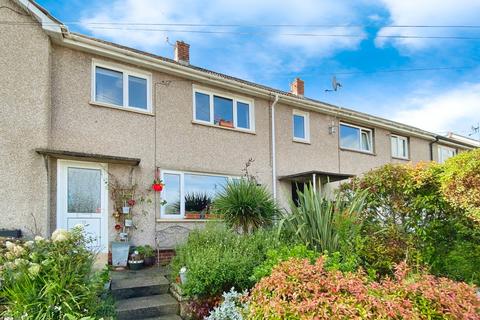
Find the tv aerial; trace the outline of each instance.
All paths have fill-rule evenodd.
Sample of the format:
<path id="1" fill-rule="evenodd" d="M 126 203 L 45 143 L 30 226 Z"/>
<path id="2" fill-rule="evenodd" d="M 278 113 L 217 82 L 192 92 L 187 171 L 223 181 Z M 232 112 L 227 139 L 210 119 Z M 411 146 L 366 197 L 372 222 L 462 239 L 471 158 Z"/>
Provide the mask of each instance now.
<path id="1" fill-rule="evenodd" d="M 337 82 L 336 76 L 333 76 L 332 79 L 332 89 L 326 89 L 325 92 L 334 92 L 338 91 L 338 89 L 343 87 L 341 83 Z"/>

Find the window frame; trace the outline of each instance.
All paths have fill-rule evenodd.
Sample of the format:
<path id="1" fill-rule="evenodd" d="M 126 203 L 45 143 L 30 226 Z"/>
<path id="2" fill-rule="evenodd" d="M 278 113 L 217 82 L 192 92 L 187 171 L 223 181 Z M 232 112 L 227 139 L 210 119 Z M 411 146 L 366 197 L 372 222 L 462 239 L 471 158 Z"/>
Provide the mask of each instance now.
<path id="1" fill-rule="evenodd" d="M 292 137 L 293 141 L 298 142 L 306 143 L 310 143 L 310 128 L 309 113 L 307 112 L 296 109 L 292 109 Z M 305 138 L 303 138 L 295 137 L 295 124 L 294 117 L 296 116 L 300 116 L 304 118 L 304 134 Z"/>
<path id="2" fill-rule="evenodd" d="M 193 85 L 192 96 L 193 101 L 192 106 L 192 122 L 194 123 L 203 124 L 220 128 L 228 129 L 253 133 L 255 132 L 255 110 L 254 101 L 255 100 L 233 94 L 215 90 L 208 89 Z M 218 97 L 232 100 L 233 106 L 233 128 L 224 127 L 219 125 L 215 124 L 214 119 L 214 96 Z M 196 100 L 195 96 L 197 92 L 203 94 L 208 95 L 209 97 L 210 120 L 208 121 L 196 119 Z M 249 117 L 250 129 L 238 127 L 237 106 L 237 101 L 249 105 Z"/>
<path id="3" fill-rule="evenodd" d="M 123 110 L 133 111 L 143 113 L 152 113 L 152 74 L 145 71 L 109 62 L 92 59 L 91 88 L 91 103 Z M 119 105 L 111 103 L 96 100 L 96 68 L 98 67 L 122 73 L 123 81 L 123 105 Z M 145 79 L 147 83 L 146 85 L 147 93 L 147 109 L 129 106 L 129 76 Z"/>
<path id="4" fill-rule="evenodd" d="M 367 128 L 352 124 L 344 122 L 339 122 L 339 132 L 338 137 L 339 141 L 338 141 L 340 149 L 351 151 L 359 152 L 373 155 L 374 153 L 375 148 L 374 137 L 374 129 Z M 358 149 L 346 147 L 341 145 L 341 125 L 360 130 L 359 131 L 359 144 L 360 148 Z M 367 132 L 370 139 L 371 150 L 366 150 L 362 149 L 362 132 Z"/>
<path id="5" fill-rule="evenodd" d="M 446 159 L 441 159 L 442 157 L 442 149 L 444 150 L 448 150 L 453 151 L 453 153 L 452 157 L 456 156 L 458 154 L 458 150 L 455 148 L 447 146 L 442 145 L 438 145 L 437 152 L 438 157 L 437 162 L 441 164 L 443 163 L 451 157 L 450 157 Z"/>
<path id="6" fill-rule="evenodd" d="M 409 139 L 408 137 L 395 134 L 391 134 L 390 136 L 391 150 L 391 154 L 392 158 L 395 158 L 404 160 L 408 160 L 410 157 L 410 152 L 409 150 L 410 146 Z M 399 146 L 398 142 L 400 142 L 401 141 L 405 141 L 406 151 L 405 149 L 406 156 L 402 156 L 398 154 L 399 148 L 398 150 Z M 397 150 L 396 149 L 397 155 L 393 154 L 393 148 L 392 139 L 395 138 L 397 139 Z"/>
<path id="7" fill-rule="evenodd" d="M 229 181 L 240 178 L 240 176 L 227 175 L 223 174 L 208 173 L 200 172 L 185 171 L 171 170 L 160 170 L 160 179 L 164 180 L 164 175 L 169 174 L 180 175 L 180 215 L 170 214 L 165 214 L 165 206 L 160 206 L 160 219 L 164 219 L 183 220 L 185 219 L 185 175 L 213 176 L 214 177 L 225 177 Z M 162 199 L 164 194 L 164 190 L 169 187 L 165 184 L 165 188 L 161 191 L 160 196 Z"/>

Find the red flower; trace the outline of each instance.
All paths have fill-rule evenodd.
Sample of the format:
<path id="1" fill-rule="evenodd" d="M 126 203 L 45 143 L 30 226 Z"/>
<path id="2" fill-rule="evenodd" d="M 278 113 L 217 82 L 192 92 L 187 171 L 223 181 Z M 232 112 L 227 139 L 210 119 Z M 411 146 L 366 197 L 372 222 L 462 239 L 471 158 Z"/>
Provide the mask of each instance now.
<path id="1" fill-rule="evenodd" d="M 130 206 L 134 206 L 136 203 L 137 202 L 133 199 L 131 199 L 127 201 L 128 205 Z"/>
<path id="2" fill-rule="evenodd" d="M 159 183 L 154 183 L 153 185 L 152 183 L 152 188 L 155 192 L 159 192 L 163 190 L 163 185 Z"/>
<path id="3" fill-rule="evenodd" d="M 114 228 L 115 228 L 115 230 L 119 231 L 120 229 L 121 231 L 122 227 L 120 224 L 116 224 Z"/>

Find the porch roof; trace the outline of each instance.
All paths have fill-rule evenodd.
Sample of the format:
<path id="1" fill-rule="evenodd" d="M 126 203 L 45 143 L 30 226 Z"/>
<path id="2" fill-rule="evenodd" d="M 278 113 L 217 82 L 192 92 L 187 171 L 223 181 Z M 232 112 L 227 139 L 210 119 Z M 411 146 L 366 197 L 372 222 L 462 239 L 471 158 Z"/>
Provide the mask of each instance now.
<path id="1" fill-rule="evenodd" d="M 138 166 L 141 160 L 142 159 L 137 158 L 133 158 L 117 156 L 97 154 L 80 152 L 60 150 L 48 149 L 34 149 L 38 154 L 50 156 L 54 158 L 85 161 L 94 162 L 102 162 L 127 165 Z"/>
<path id="2" fill-rule="evenodd" d="M 313 170 L 309 171 L 287 175 L 279 177 L 279 181 L 280 180 L 302 181 L 311 179 L 314 175 L 321 178 L 323 177 L 326 178 L 327 182 L 332 182 L 344 180 L 356 176 L 353 174 L 339 173 L 320 171 Z"/>

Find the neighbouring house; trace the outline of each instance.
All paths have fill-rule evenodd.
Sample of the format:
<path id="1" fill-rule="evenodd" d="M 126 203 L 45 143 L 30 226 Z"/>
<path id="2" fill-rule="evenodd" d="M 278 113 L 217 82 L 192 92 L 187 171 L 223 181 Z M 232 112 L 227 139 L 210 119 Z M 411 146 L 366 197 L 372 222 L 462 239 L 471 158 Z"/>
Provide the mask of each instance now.
<path id="1" fill-rule="evenodd" d="M 477 147 L 478 143 L 452 136 L 445 137 L 403 124 L 307 98 L 304 91 L 304 82 L 298 78 L 293 80 L 290 93 L 190 65 L 189 44 L 177 41 L 173 60 L 72 32 L 40 6 L 29 0 L 0 0 L 0 113 L 0 192 L 0 229 L 20 229 L 23 233 L 48 235 L 57 228 L 70 228 L 79 223 L 85 224 L 103 251 L 107 251 L 109 243 L 120 235 L 114 211 L 119 211 L 112 200 L 111 179 L 115 177 L 125 183 L 136 182 L 141 188 L 148 189 L 157 173 L 166 185 L 161 193 L 150 193 L 151 199 L 134 218 L 136 229 L 131 232 L 131 242 L 139 244 L 158 242 L 163 249 L 171 247 L 183 231 L 205 224 L 204 214 L 187 220 L 191 197 L 207 196 L 203 203 L 209 202 L 228 180 L 244 175 L 242 170 L 250 157 L 255 160 L 249 169 L 257 176 L 258 182 L 268 187 L 284 207 L 304 182 L 310 182 L 317 188 L 326 192 L 337 182 L 390 162 L 401 163 L 433 160 L 442 162 L 459 152 Z M 160 199 L 168 201 L 163 207 Z"/>

